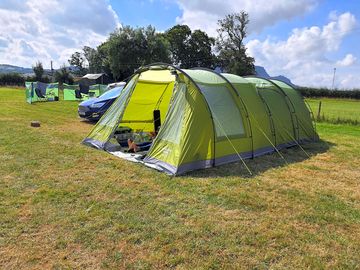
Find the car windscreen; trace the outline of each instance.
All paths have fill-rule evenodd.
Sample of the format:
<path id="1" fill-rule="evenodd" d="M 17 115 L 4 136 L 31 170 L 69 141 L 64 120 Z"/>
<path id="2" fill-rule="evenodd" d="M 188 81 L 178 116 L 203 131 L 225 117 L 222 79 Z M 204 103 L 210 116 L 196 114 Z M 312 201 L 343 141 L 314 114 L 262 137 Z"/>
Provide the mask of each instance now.
<path id="1" fill-rule="evenodd" d="M 99 99 L 103 100 L 106 99 L 116 98 L 120 94 L 122 89 L 123 89 L 123 86 L 119 87 L 117 87 L 110 90 L 106 92 L 99 97 Z"/>

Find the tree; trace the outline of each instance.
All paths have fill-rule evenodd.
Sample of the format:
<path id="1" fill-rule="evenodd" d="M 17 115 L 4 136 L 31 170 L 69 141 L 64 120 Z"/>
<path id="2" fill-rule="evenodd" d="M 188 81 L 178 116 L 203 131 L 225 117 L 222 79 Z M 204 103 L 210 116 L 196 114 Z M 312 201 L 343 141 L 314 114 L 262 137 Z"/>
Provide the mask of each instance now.
<path id="1" fill-rule="evenodd" d="M 201 67 L 214 68 L 215 62 L 215 57 L 212 51 L 212 47 L 215 45 L 215 40 L 207 35 L 206 33 L 200 30 L 195 30 L 191 35 L 189 42 L 189 48 L 190 54 L 189 61 L 189 67 Z"/>
<path id="2" fill-rule="evenodd" d="M 149 26 L 146 28 L 133 28 L 129 26 L 125 26 L 125 27 L 118 29 L 110 35 L 110 37 L 106 43 L 106 45 L 103 45 L 104 50 L 107 54 L 107 60 L 113 76 L 118 79 L 124 79 L 131 75 L 139 66 L 152 63 L 153 62 L 169 62 L 169 54 L 168 43 L 161 33 L 156 33 L 155 28 Z"/>
<path id="3" fill-rule="evenodd" d="M 186 67 L 189 62 L 190 55 L 189 54 L 189 40 L 191 36 L 191 32 L 190 28 L 186 25 L 176 25 L 165 32 L 166 37 L 169 41 L 170 45 L 171 56 L 173 64 L 177 65 L 180 67 Z"/>
<path id="4" fill-rule="evenodd" d="M 0 85 L 6 85 L 24 85 L 25 81 L 25 79 L 21 74 L 15 73 L 3 73 L 1 74 L 0 75 Z"/>
<path id="5" fill-rule="evenodd" d="M 102 58 L 97 49 L 92 48 L 88 46 L 84 46 L 83 49 L 83 54 L 88 64 L 88 72 L 91 73 L 101 73 L 103 72 L 102 63 Z"/>
<path id="6" fill-rule="evenodd" d="M 97 68 L 102 71 L 101 72 L 105 73 L 110 77 L 108 78 L 114 79 L 113 73 L 112 73 L 110 65 L 109 46 L 109 42 L 104 42 L 104 43 L 98 46 L 97 49 L 97 59 L 100 59 L 98 63 L 98 67 Z"/>
<path id="7" fill-rule="evenodd" d="M 170 62 L 170 60 L 169 43 L 164 35 L 156 32 L 155 28 L 151 26 L 149 26 L 145 29 L 143 29 L 146 42 L 145 41 L 144 60 L 143 58 L 144 64 L 149 64 L 155 62 L 166 62 L 166 63 Z"/>
<path id="8" fill-rule="evenodd" d="M 36 81 L 41 81 L 44 73 L 44 71 L 42 63 L 40 61 L 36 63 L 32 68 L 35 74 L 35 77 Z"/>
<path id="9" fill-rule="evenodd" d="M 73 53 L 68 61 L 70 65 L 77 67 L 77 70 L 74 72 L 79 75 L 84 75 L 87 73 L 87 69 L 85 67 L 85 63 L 86 59 L 85 58 L 81 52 L 76 52 L 74 53 Z"/>
<path id="10" fill-rule="evenodd" d="M 56 71 L 54 75 L 55 79 L 55 81 L 59 82 L 61 84 L 65 83 L 67 84 L 71 84 L 73 83 L 73 79 L 68 69 L 67 69 L 64 64 L 60 69 Z"/>
<path id="11" fill-rule="evenodd" d="M 249 22 L 249 15 L 244 11 L 239 12 L 241 13 L 236 13 L 227 15 L 224 19 L 218 21 L 219 30 L 217 30 L 219 35 L 216 43 L 219 54 L 218 57 L 220 66 L 224 68 L 228 72 L 243 76 L 246 75 L 250 75 L 255 73 L 254 58 L 250 57 L 246 54 L 246 48 L 243 43 L 244 38 L 246 38 L 247 34 L 247 26 Z"/>
<path id="12" fill-rule="evenodd" d="M 177 25 L 166 31 L 165 36 L 169 40 L 172 62 L 182 68 L 201 67 L 205 67 L 212 68 L 214 64 L 215 57 L 212 52 L 212 48 L 215 43 L 214 39 L 209 37 L 206 33 L 200 30 L 195 30 L 193 33 L 187 25 Z"/>

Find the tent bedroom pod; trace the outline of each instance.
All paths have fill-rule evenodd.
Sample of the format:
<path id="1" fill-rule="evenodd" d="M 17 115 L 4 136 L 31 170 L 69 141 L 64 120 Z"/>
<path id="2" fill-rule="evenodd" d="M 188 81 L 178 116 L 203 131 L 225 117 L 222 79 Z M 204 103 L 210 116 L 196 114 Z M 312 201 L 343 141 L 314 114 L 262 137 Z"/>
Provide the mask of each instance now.
<path id="1" fill-rule="evenodd" d="M 254 157 L 307 141 L 315 140 L 317 136 L 311 120 L 310 113 L 307 109 L 300 95 L 290 87 L 285 91 L 274 82 L 266 81 L 270 89 L 261 87 L 258 78 L 244 78 L 230 74 L 218 74 L 210 70 L 198 69 L 182 70 L 166 64 L 155 64 L 140 69 L 134 74 L 113 104 L 98 122 L 83 143 L 96 148 L 105 150 L 115 155 L 132 161 L 141 162 L 150 167 L 175 175 L 198 169 L 211 167 L 248 158 Z M 135 132 L 150 132 L 155 130 L 154 123 L 159 120 L 155 118 L 160 118 L 162 123 L 158 133 L 146 155 L 125 153 L 122 149 L 113 139 L 119 127 L 125 127 Z M 275 95 L 263 94 L 267 91 L 275 91 L 282 103 L 277 109 Z M 291 95 L 287 93 L 293 91 Z"/>

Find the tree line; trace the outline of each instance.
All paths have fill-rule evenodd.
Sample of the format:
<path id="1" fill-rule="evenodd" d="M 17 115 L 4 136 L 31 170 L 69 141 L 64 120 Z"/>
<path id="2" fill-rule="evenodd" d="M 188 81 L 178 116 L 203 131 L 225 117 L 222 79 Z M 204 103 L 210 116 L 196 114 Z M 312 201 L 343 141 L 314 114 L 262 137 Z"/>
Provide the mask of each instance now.
<path id="1" fill-rule="evenodd" d="M 254 58 L 247 55 L 245 46 L 243 41 L 247 34 L 247 26 L 249 22 L 249 18 L 247 12 L 242 12 L 228 15 L 224 18 L 218 21 L 217 38 L 209 37 L 203 30 L 196 30 L 192 31 L 187 25 L 176 25 L 162 33 L 158 32 L 153 26 L 141 27 L 134 28 L 130 26 L 125 26 L 118 29 L 111 33 L 107 40 L 96 48 L 86 46 L 80 51 L 74 52 L 68 61 L 70 65 L 75 66 L 78 75 L 82 75 L 88 73 L 105 73 L 111 78 L 115 80 L 122 80 L 128 77 L 140 66 L 156 62 L 161 62 L 170 63 L 182 68 L 202 67 L 214 69 L 218 67 L 228 72 L 242 76 L 255 74 L 254 62 Z"/>
<path id="2" fill-rule="evenodd" d="M 40 81 L 46 83 L 48 83 L 52 80 L 48 77 L 42 76 L 41 77 L 39 80 L 36 76 L 37 75 L 31 76 L 23 76 L 22 74 L 16 73 L 0 73 L 0 85 L 3 86 L 22 86 L 24 85 L 26 81 Z"/>
<path id="3" fill-rule="evenodd" d="M 324 97 L 335 98 L 339 98 L 360 99 L 360 89 L 348 90 L 339 90 L 337 89 L 333 90 L 326 88 L 297 87 L 296 89 L 301 92 L 302 96 L 310 98 L 317 98 Z M 0 85 L 3 86 L 11 85 L 12 86 L 23 86 L 26 81 L 41 81 L 47 83 L 51 82 L 49 78 L 42 76 L 40 80 L 36 76 L 25 77 L 19 74 L 15 73 L 5 73 L 0 75 Z M 68 84 L 72 84 L 72 79 L 68 70 L 64 67 L 63 67 L 55 73 L 57 77 L 56 82 L 63 82 Z"/>

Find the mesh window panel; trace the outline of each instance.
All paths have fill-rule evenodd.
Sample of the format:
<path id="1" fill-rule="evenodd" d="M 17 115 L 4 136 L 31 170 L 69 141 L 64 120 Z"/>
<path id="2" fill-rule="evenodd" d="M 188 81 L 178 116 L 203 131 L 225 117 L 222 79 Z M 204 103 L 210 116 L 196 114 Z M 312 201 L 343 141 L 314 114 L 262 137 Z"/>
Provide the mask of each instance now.
<path id="1" fill-rule="evenodd" d="M 59 96 L 58 83 L 49 83 L 51 84 L 47 84 L 46 91 L 46 95 L 53 96 L 53 97 L 57 97 Z"/>
<path id="2" fill-rule="evenodd" d="M 32 97 L 33 93 L 32 86 L 32 82 L 25 82 L 26 90 L 26 101 L 31 104 L 32 102 Z"/>
<path id="3" fill-rule="evenodd" d="M 241 114 L 228 88 L 224 85 L 208 85 L 197 83 L 206 100 L 209 106 L 214 119 L 215 130 L 216 132 L 216 137 L 219 139 L 223 139 L 227 137 L 232 137 L 241 136 L 245 135 L 245 132 L 242 119 Z"/>
<path id="4" fill-rule="evenodd" d="M 117 123 L 121 120 L 126 106 L 126 102 L 128 99 L 132 91 L 137 80 L 138 76 L 135 76 L 122 91 L 118 98 L 114 102 L 98 122 L 88 136 L 88 138 L 98 142 L 97 147 L 101 148 L 105 148 L 105 143 L 109 140 L 112 133 L 117 127 Z"/>

